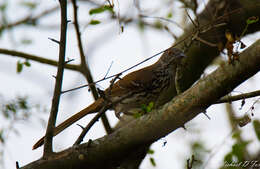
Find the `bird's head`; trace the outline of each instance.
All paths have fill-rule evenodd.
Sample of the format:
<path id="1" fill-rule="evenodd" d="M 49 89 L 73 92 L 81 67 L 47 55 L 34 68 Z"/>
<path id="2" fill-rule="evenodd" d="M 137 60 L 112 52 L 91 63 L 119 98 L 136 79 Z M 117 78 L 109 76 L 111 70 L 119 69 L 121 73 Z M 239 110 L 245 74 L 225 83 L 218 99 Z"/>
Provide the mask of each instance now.
<path id="1" fill-rule="evenodd" d="M 182 52 L 183 51 L 177 48 L 172 47 L 168 49 L 163 53 L 163 54 L 159 60 L 159 62 L 163 65 L 175 64 L 179 64 L 184 57 L 185 59 L 186 55 Z"/>

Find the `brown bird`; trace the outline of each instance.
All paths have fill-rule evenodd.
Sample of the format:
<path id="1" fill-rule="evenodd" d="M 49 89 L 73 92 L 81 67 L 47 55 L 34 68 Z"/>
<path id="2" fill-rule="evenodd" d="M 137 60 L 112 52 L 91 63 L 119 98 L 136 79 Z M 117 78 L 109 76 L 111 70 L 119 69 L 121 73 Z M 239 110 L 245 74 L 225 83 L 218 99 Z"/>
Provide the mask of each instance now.
<path id="1" fill-rule="evenodd" d="M 104 91 L 105 98 L 107 98 L 113 103 L 118 102 L 111 108 L 115 110 L 115 113 L 118 118 L 121 112 L 128 114 L 141 110 L 142 105 L 146 105 L 153 101 L 155 109 L 162 105 L 168 102 L 173 96 L 177 95 L 175 85 L 175 79 L 177 66 L 179 65 L 183 57 L 185 57 L 184 53 L 180 50 L 176 48 L 171 47 L 163 53 L 163 54 L 157 62 L 149 66 L 139 70 L 133 72 L 128 74 L 114 84 L 109 88 Z M 104 98 L 100 97 L 100 98 L 90 105 L 63 122 L 54 129 L 54 136 L 58 134 L 65 129 L 86 115 L 100 111 L 105 103 Z M 34 150 L 44 144 L 44 136 L 33 146 Z"/>

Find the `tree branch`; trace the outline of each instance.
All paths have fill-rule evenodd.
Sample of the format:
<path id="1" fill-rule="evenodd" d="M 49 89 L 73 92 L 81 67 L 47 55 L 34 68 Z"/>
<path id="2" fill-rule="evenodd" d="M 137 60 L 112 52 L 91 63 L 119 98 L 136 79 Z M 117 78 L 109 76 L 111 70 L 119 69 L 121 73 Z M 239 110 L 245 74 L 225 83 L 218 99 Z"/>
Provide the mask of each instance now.
<path id="1" fill-rule="evenodd" d="M 211 0 L 207 5 L 204 10 L 196 17 L 196 22 L 199 22 L 199 25 L 209 25 L 203 28 L 205 29 L 209 29 L 208 31 L 197 35 L 202 39 L 208 42 L 211 42 L 215 44 L 221 44 L 225 45 L 226 41 L 225 34 L 225 30 L 228 29 L 235 35 L 241 35 L 241 34 L 246 26 L 246 22 L 249 17 L 256 16 L 260 16 L 260 9 L 259 11 L 260 4 L 258 0 L 246 1 L 248 0 L 227 0 L 215 1 Z M 190 87 L 193 83 L 201 77 L 201 75 L 207 66 L 211 64 L 214 59 L 219 56 L 220 52 L 218 48 L 209 46 L 207 44 L 201 43 L 198 46 L 198 43 L 192 43 L 189 47 L 187 52 L 185 53 L 188 57 L 186 61 L 187 68 L 182 72 L 182 79 L 180 79 L 181 87 L 182 87 L 181 91 L 183 91 Z M 260 22 L 250 25 L 245 35 L 252 33 L 260 30 Z M 182 39 L 185 37 L 192 31 L 198 29 L 191 24 L 187 27 L 185 33 L 178 39 Z M 185 48 L 190 42 L 190 38 L 183 43 L 179 46 Z M 226 23 L 225 26 L 217 27 L 213 26 L 222 23 Z M 215 15 L 211 15 L 212 12 Z M 233 26 L 238 25 L 240 26 Z"/>
<path id="2" fill-rule="evenodd" d="M 190 87 L 193 83 L 199 79 L 207 66 L 211 64 L 214 59 L 219 56 L 220 52 L 218 48 L 209 46 L 205 43 L 195 42 L 191 43 L 191 39 L 195 36 L 193 32 L 198 32 L 198 37 L 208 42 L 211 42 L 215 44 L 226 44 L 225 34 L 225 30 L 228 29 L 234 34 L 241 35 L 242 31 L 246 25 L 246 21 L 249 17 L 256 16 L 260 16 L 260 9 L 259 11 L 260 4 L 258 0 L 246 1 L 248 0 L 221 0 L 217 1 L 211 0 L 200 14 L 198 14 L 196 19 L 196 23 L 200 23 L 198 27 L 192 24 L 186 27 L 183 35 L 177 39 L 177 42 L 181 42 L 179 41 L 185 39 L 185 43 L 181 43 L 178 47 L 188 49 L 185 53 L 188 57 L 184 64 L 186 65 L 186 69 L 177 69 L 178 85 L 178 91 L 184 91 Z M 245 34 L 253 33 L 260 30 L 260 22 L 258 22 L 249 26 L 250 27 Z M 119 126 L 125 125 L 120 120 L 120 124 L 116 126 Z M 125 156 L 125 160 L 129 161 L 129 156 Z M 218 25 L 226 25 L 224 26 L 216 26 Z M 238 25 L 240 26 L 233 26 Z"/>
<path id="3" fill-rule="evenodd" d="M 0 26 L 0 30 L 14 28 L 12 27 L 18 26 L 23 24 L 27 24 L 29 23 L 33 25 L 32 23 L 36 22 L 39 19 L 49 14 L 50 14 L 60 8 L 58 7 L 60 6 L 55 6 L 55 7 L 48 9 L 37 15 L 33 17 L 32 18 L 31 14 L 24 18 L 12 23 L 8 23 L 10 24 Z"/>
<path id="4" fill-rule="evenodd" d="M 233 65 L 227 63 L 221 66 L 215 71 L 213 73 L 202 79 L 196 84 L 178 96 L 158 110 L 155 110 L 150 113 L 132 121 L 126 125 L 120 128 L 111 134 L 95 140 L 90 144 L 85 143 L 65 150 L 56 154 L 53 158 L 46 160 L 40 159 L 22 168 L 23 169 L 42 169 L 51 168 L 60 169 L 65 167 L 68 168 L 80 169 L 95 168 L 112 168 L 118 165 L 123 158 L 139 147 L 155 141 L 160 138 L 181 127 L 223 96 L 229 93 L 237 86 L 255 74 L 260 70 L 260 40 L 259 40 L 240 54 L 240 60 Z"/>
<path id="5" fill-rule="evenodd" d="M 58 110 L 61 92 L 63 77 L 64 68 L 65 62 L 66 40 L 67 24 L 67 0 L 60 0 L 61 14 L 61 27 L 59 49 L 59 58 L 57 74 L 56 79 L 54 94 L 52 101 L 51 111 L 50 114 L 49 118 L 45 137 L 44 142 L 45 142 L 44 147 L 44 152 L 43 157 L 47 158 L 53 153 L 52 146 L 53 134 L 53 130 L 55 126 Z"/>
<path id="6" fill-rule="evenodd" d="M 73 9 L 74 17 L 74 23 L 78 45 L 81 61 L 81 65 L 80 63 L 82 73 L 85 77 L 87 80 L 88 84 L 93 84 L 93 79 L 91 73 L 91 72 L 88 65 L 86 61 L 86 59 L 83 48 L 80 31 L 79 29 L 78 16 L 78 12 L 77 7 L 76 0 L 72 0 Z M 112 131 L 112 130 L 106 115 L 104 112 L 101 117 L 103 125 L 107 133 L 111 133 Z M 97 89 L 96 89 L 95 85 L 89 85 L 89 87 L 95 100 L 97 100 L 99 96 L 98 95 Z"/>
<path id="7" fill-rule="evenodd" d="M 26 53 L 13 50 L 11 50 L 0 48 L 0 53 L 12 56 L 14 56 L 30 60 L 37 62 L 42 63 L 53 66 L 58 66 L 58 62 L 54 60 L 48 59 L 38 56 Z M 65 67 L 67 69 L 75 71 L 80 71 L 80 67 L 79 65 L 71 64 L 66 64 Z"/>
<path id="8" fill-rule="evenodd" d="M 240 95 L 232 96 L 227 95 L 223 97 L 219 100 L 216 102 L 215 102 L 216 104 L 230 102 L 240 100 L 254 97 L 259 96 L 260 96 L 260 90 L 258 90 L 253 92 L 241 94 Z"/>

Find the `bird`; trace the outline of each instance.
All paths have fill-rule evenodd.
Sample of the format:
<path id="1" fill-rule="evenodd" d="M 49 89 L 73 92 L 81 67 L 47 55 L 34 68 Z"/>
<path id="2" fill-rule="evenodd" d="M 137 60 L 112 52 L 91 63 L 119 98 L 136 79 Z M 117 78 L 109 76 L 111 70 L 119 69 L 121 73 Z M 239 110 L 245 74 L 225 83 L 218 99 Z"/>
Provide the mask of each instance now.
<path id="1" fill-rule="evenodd" d="M 110 102 L 115 103 L 112 108 L 115 112 L 116 116 L 120 118 L 120 113 L 129 114 L 133 114 L 133 112 L 137 112 L 142 109 L 142 105 L 146 105 L 152 102 L 154 104 L 153 108 L 157 108 L 161 106 L 170 101 L 173 96 L 177 95 L 175 84 L 176 71 L 177 67 L 181 64 L 182 59 L 186 57 L 182 50 L 174 47 L 171 47 L 164 51 L 164 52 L 157 62 L 151 65 L 130 73 L 126 75 L 122 78 L 117 81 L 104 91 L 103 92 L 103 97 L 98 98 L 95 102 L 90 105 L 69 118 L 54 128 L 53 136 L 55 136 L 74 123 L 82 118 L 88 114 L 95 113 L 101 110 L 103 107 L 107 98 Z M 44 137 L 43 137 L 33 145 L 33 150 L 36 149 L 44 144 Z"/>

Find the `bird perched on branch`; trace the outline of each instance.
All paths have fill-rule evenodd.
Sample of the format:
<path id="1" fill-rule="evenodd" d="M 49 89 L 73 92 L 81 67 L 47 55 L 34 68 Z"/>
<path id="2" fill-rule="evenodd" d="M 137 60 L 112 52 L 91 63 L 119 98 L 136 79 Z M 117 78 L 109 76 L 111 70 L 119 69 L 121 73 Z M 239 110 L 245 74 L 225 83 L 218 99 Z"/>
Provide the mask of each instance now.
<path id="1" fill-rule="evenodd" d="M 176 70 L 179 65 L 181 61 L 185 56 L 183 52 L 179 49 L 172 47 L 165 51 L 157 62 L 149 66 L 133 72 L 128 74 L 119 80 L 104 91 L 104 97 L 101 97 L 93 103 L 87 107 L 66 120 L 55 128 L 53 134 L 54 136 L 58 134 L 65 129 L 80 119 L 89 114 L 97 112 L 101 110 L 105 103 L 105 99 L 108 99 L 110 102 L 115 103 L 111 108 L 115 110 L 115 114 L 116 114 L 118 118 L 121 112 L 127 114 L 141 110 L 142 105 L 146 105 L 152 102 L 154 103 L 154 108 L 157 108 L 171 100 L 172 96 L 177 95 L 175 86 Z M 34 150 L 44 144 L 44 136 L 33 146 Z"/>

